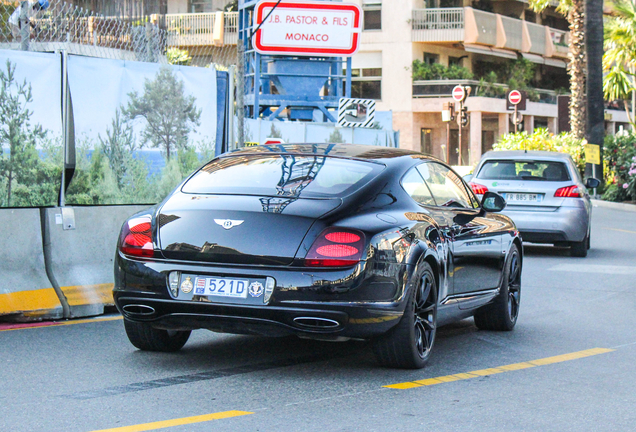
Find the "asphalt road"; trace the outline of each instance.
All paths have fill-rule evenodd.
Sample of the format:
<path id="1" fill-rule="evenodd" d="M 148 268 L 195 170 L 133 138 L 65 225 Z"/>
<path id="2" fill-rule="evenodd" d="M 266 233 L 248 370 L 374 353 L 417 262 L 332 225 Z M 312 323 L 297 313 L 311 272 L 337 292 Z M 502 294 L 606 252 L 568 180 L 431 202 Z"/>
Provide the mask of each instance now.
<path id="1" fill-rule="evenodd" d="M 377 367 L 368 343 L 353 342 L 332 344 L 291 338 L 269 339 L 196 331 L 182 351 L 172 354 L 137 352 L 127 341 L 121 319 L 115 315 L 69 325 L 0 331 L 0 431 L 57 432 L 116 430 L 122 432 L 149 430 L 169 426 L 166 431 L 395 431 L 411 430 L 462 431 L 636 431 L 636 213 L 595 207 L 591 251 L 586 259 L 570 257 L 568 250 L 539 246 L 526 246 L 523 275 L 521 316 L 514 332 L 506 333 L 478 331 L 471 319 L 440 329 L 432 360 L 425 369 L 417 371 L 394 370 Z"/>

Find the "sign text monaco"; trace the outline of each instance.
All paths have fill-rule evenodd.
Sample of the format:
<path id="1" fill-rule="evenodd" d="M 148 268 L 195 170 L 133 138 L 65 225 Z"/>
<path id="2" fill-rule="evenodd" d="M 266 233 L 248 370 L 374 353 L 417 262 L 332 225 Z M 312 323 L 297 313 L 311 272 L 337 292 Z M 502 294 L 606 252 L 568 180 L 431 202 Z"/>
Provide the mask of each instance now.
<path id="1" fill-rule="evenodd" d="M 359 5 L 347 3 L 339 3 L 327 1 L 318 2 L 292 1 L 279 3 L 273 0 L 263 0 L 257 4 L 255 11 L 255 26 L 260 26 L 253 39 L 253 44 L 256 51 L 262 54 L 310 56 L 351 56 L 358 50 L 361 27 L 361 10 Z"/>

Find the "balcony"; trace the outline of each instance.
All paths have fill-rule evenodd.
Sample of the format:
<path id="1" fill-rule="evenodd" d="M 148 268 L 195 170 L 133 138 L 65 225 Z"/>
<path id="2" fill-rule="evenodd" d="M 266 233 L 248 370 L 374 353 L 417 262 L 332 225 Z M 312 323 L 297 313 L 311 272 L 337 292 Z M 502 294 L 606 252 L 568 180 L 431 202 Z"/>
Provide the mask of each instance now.
<path id="1" fill-rule="evenodd" d="M 238 12 L 199 13 L 179 14 L 169 14 L 165 15 L 166 27 L 168 31 L 168 45 L 182 47 L 209 46 L 237 45 L 238 40 Z"/>
<path id="2" fill-rule="evenodd" d="M 434 9 L 412 10 L 412 40 L 418 42 L 459 42 L 464 40 L 464 8 L 438 8 Z"/>
<path id="3" fill-rule="evenodd" d="M 471 86 L 473 90 L 471 96 L 501 99 L 505 99 L 505 94 L 509 87 L 504 84 L 489 84 L 481 87 L 479 81 L 473 80 L 430 80 L 428 81 L 413 81 L 413 98 L 451 98 L 452 88 L 458 85 L 467 85 Z M 528 94 L 530 102 L 536 102 L 550 104 L 557 104 L 557 93 L 551 90 L 533 89 Z"/>
<path id="4" fill-rule="evenodd" d="M 569 32 L 558 30 L 545 26 L 467 7 L 461 8 L 439 8 L 417 9 L 412 11 L 412 42 L 453 43 L 464 43 L 474 47 L 477 53 L 481 49 L 486 51 L 490 50 L 497 55 L 514 57 L 516 51 L 536 56 L 568 58 L 568 48 Z M 562 65 L 562 62 L 557 61 L 556 64 Z M 537 57 L 533 61 L 540 62 Z"/>
<path id="5" fill-rule="evenodd" d="M 554 50 L 552 53 L 552 57 L 558 57 L 567 58 L 569 53 L 569 32 L 567 31 L 560 30 L 549 28 L 551 42 Z"/>

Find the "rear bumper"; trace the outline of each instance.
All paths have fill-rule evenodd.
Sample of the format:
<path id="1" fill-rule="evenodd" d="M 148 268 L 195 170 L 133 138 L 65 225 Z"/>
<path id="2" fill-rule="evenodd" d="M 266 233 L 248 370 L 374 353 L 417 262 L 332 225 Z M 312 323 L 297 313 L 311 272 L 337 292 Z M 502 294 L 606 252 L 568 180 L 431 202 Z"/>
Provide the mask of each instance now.
<path id="1" fill-rule="evenodd" d="M 295 335 L 316 339 L 328 339 L 349 338 L 366 339 L 383 334 L 399 322 L 403 313 L 397 304 L 376 304 L 372 303 L 353 305 L 318 303 L 291 304 L 287 306 L 276 305 L 254 306 L 197 302 L 188 302 L 136 296 L 116 291 L 114 294 L 117 307 L 125 318 L 132 321 L 151 323 L 153 327 L 172 330 L 183 330 L 206 329 L 225 333 L 248 334 L 267 336 L 280 336 Z M 142 308 L 144 313 L 135 313 Z"/>
<path id="2" fill-rule="evenodd" d="M 173 330 L 204 329 L 229 333 L 280 336 L 293 334 L 316 339 L 336 339 L 340 337 L 366 339 L 385 333 L 398 323 L 405 308 L 405 293 L 408 265 L 363 262 L 352 268 L 327 269 L 268 267 L 260 266 L 246 267 L 217 266 L 205 263 L 188 263 L 157 259 L 141 260 L 131 259 L 118 253 L 116 257 L 114 298 L 116 306 L 125 318 L 132 321 L 151 323 L 154 327 Z M 207 301 L 174 298 L 167 288 L 167 276 L 172 270 L 189 274 L 247 278 L 274 278 L 275 286 L 270 302 L 265 303 L 262 296 L 235 301 L 222 299 Z"/>
<path id="3" fill-rule="evenodd" d="M 589 213 L 581 201 L 581 206 L 561 206 L 556 211 L 546 212 L 541 211 L 505 210 L 502 213 L 510 217 L 515 223 L 524 241 L 540 243 L 571 242 L 578 242 L 583 241 L 589 229 Z"/>

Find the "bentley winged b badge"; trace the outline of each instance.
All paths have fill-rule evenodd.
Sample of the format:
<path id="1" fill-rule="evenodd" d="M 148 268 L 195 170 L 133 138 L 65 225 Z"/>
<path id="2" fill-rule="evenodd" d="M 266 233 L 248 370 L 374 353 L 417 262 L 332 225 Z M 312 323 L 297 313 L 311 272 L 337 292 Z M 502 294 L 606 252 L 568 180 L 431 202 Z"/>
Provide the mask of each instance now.
<path id="1" fill-rule="evenodd" d="M 236 226 L 240 225 L 245 221 L 241 220 L 219 219 L 218 219 L 214 219 L 215 223 L 216 223 L 221 226 L 227 230 L 228 230 Z"/>

